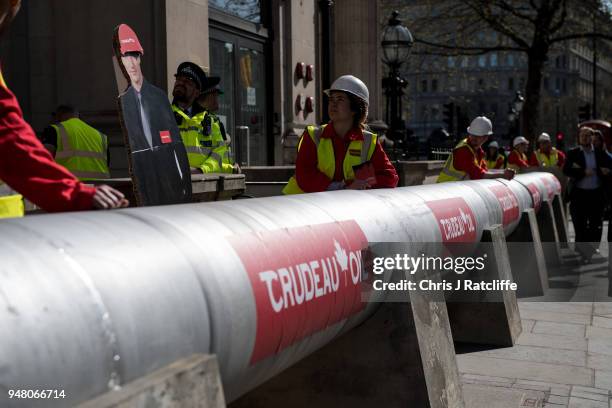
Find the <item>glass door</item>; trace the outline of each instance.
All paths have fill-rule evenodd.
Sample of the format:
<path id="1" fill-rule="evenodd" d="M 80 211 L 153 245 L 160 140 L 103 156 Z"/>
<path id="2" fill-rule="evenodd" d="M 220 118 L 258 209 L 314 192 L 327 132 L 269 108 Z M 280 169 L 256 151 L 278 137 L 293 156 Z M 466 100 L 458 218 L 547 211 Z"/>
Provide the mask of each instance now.
<path id="1" fill-rule="evenodd" d="M 211 75 L 222 77 L 221 84 L 224 94 L 220 98 L 220 109 L 218 113 L 232 139 L 232 143 L 236 161 L 241 165 L 248 165 L 252 166 L 268 164 L 267 107 L 266 66 L 266 59 L 264 53 L 264 44 L 238 35 L 211 28 L 210 41 Z"/>

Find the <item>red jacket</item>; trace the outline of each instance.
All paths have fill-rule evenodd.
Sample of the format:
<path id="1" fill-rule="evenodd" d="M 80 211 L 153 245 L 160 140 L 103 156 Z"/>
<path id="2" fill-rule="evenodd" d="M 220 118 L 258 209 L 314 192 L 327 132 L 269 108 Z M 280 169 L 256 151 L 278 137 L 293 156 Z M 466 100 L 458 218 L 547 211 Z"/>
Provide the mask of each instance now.
<path id="1" fill-rule="evenodd" d="M 4 83 L 0 71 L 0 179 L 45 211 L 68 211 L 92 209 L 95 188 L 86 186 L 82 183 L 66 169 L 55 162 L 53 158 L 36 137 L 32 129 L 25 121 L 16 98 Z"/>
<path id="2" fill-rule="evenodd" d="M 453 167 L 457 170 L 466 172 L 471 180 L 475 180 L 482 179 L 483 175 L 488 171 L 485 159 L 485 153 L 481 147 L 474 151 L 475 155 L 472 152 L 468 146 L 463 146 L 453 150 Z M 475 164 L 479 162 L 479 165 Z"/>
<path id="3" fill-rule="evenodd" d="M 509 153 L 508 160 L 508 165 L 514 165 L 518 167 L 519 168 L 524 168 L 529 167 L 529 165 L 526 159 L 526 155 L 524 159 L 515 148 L 514 148 L 510 154 Z"/>
<path id="4" fill-rule="evenodd" d="M 557 167 L 562 168 L 565 162 L 565 155 L 561 150 L 557 149 L 558 160 Z M 530 157 L 529 164 L 532 166 L 539 166 L 539 163 L 536 154 L 535 150 L 531 155 Z M 550 158 L 550 155 L 545 155 L 549 158 Z"/>
<path id="5" fill-rule="evenodd" d="M 305 192 L 317 192 L 326 191 L 332 181 L 344 181 L 343 163 L 349 143 L 354 140 L 363 140 L 363 135 L 361 131 L 357 129 L 353 129 L 345 135 L 344 140 L 337 136 L 332 125 L 326 126 L 320 138 L 331 138 L 333 142 L 335 161 L 335 171 L 333 180 L 331 180 L 317 168 L 317 148 L 307 131 L 303 133 L 301 145 L 296 160 L 296 178 L 299 186 Z M 397 186 L 399 178 L 395 169 L 379 143 L 377 143 L 373 154 L 370 161 L 373 165 L 376 179 L 376 183 L 371 188 L 393 188 Z"/>

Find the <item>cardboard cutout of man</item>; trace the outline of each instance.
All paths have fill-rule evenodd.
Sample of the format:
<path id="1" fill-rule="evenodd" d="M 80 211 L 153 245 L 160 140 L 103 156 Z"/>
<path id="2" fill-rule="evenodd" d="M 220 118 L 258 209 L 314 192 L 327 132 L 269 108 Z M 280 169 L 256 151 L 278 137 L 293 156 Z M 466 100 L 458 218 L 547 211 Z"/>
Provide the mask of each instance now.
<path id="1" fill-rule="evenodd" d="M 115 28 L 114 47 L 116 57 L 123 74 L 129 82 L 129 86 L 119 97 L 120 113 L 123 131 L 129 151 L 130 169 L 138 204 L 143 206 L 182 203 L 191 201 L 191 176 L 186 151 L 165 92 L 146 81 L 141 69 L 141 58 L 144 52 L 135 32 L 124 23 Z"/>

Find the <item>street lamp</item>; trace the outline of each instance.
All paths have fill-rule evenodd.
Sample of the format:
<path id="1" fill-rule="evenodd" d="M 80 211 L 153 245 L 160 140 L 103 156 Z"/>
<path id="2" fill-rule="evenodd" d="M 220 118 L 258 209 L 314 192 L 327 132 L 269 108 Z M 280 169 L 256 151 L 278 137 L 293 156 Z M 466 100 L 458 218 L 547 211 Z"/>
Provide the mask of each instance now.
<path id="1" fill-rule="evenodd" d="M 517 91 L 515 96 L 515 100 L 513 102 L 513 106 L 516 112 L 520 113 L 522 111 L 524 104 L 525 99 L 522 95 L 520 91 Z"/>
<path id="2" fill-rule="evenodd" d="M 387 98 L 386 105 L 386 121 L 390 127 L 388 134 L 391 139 L 403 142 L 405 138 L 405 125 L 401 118 L 402 105 L 401 100 L 403 93 L 402 89 L 406 87 L 407 83 L 405 79 L 401 77 L 399 70 L 401 66 L 407 58 L 414 41 L 411 33 L 405 26 L 401 25 L 401 21 L 398 17 L 399 13 L 394 11 L 383 31 L 381 44 L 383 51 L 383 56 L 382 61 L 389 67 L 389 73 L 387 77 L 382 79 L 382 85 L 385 90 L 385 94 Z"/>
<path id="3" fill-rule="evenodd" d="M 508 119 L 509 123 L 514 125 L 513 127 L 515 130 L 515 136 L 518 136 L 520 132 L 520 115 L 523 108 L 525 99 L 522 95 L 520 91 L 516 91 L 515 98 L 511 105 L 508 114 Z"/>

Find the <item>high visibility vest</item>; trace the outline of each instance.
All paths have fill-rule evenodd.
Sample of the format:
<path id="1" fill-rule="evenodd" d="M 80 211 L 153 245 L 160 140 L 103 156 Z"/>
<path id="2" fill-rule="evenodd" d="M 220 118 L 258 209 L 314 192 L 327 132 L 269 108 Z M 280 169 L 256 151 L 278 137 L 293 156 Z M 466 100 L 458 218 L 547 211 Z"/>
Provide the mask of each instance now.
<path id="1" fill-rule="evenodd" d="M 187 152 L 190 167 L 199 168 L 205 173 L 219 172 L 226 173 L 232 173 L 234 163 L 230 148 L 223 138 L 220 127 L 220 121 L 216 116 L 206 111 L 200 112 L 191 117 L 186 114 L 177 105 L 172 105 L 172 110 L 182 119 L 178 125 L 182 140 Z M 208 128 L 208 121 L 210 121 L 210 127 Z"/>
<path id="2" fill-rule="evenodd" d="M 211 172 L 232 173 L 234 162 L 229 144 L 224 138 L 221 129 L 221 124 L 219 119 L 213 113 L 205 112 L 203 123 L 203 137 L 202 144 L 211 149 L 210 155 L 203 164 L 205 172 Z"/>
<path id="3" fill-rule="evenodd" d="M 364 140 L 354 140 L 350 142 L 343 163 L 344 181 L 349 182 L 355 179 L 353 167 L 370 160 L 375 150 L 377 141 L 377 135 L 367 131 L 363 131 Z M 307 129 L 308 134 L 317 148 L 317 168 L 331 180 L 333 180 L 336 168 L 333 141 L 331 138 L 320 138 L 326 125 L 320 127 L 308 126 Z M 304 192 L 298 185 L 296 177 L 293 175 L 283 190 L 283 194 L 299 194 Z M 352 151 L 359 151 L 360 155 L 353 155 L 349 153 Z M 298 152 L 302 143 L 302 138 L 298 145 Z"/>
<path id="4" fill-rule="evenodd" d="M 108 141 L 105 135 L 77 118 L 73 118 L 52 126 L 57 132 L 57 148 L 55 156 L 55 161 L 66 168 L 80 180 L 103 179 L 111 178 L 107 162 L 107 157 Z"/>
<path id="5" fill-rule="evenodd" d="M 25 212 L 23 199 L 22 195 L 18 194 L 12 194 L 13 190 L 8 187 L 1 179 L 0 182 L 0 219 L 4 218 L 8 218 L 23 217 Z"/>
<path id="6" fill-rule="evenodd" d="M 519 155 L 522 160 L 526 162 L 528 161 L 527 156 L 523 153 L 521 153 L 517 150 L 515 149 L 512 151 Z M 517 172 L 519 172 L 520 168 L 518 165 L 508 162 L 508 168 L 515 170 Z"/>
<path id="7" fill-rule="evenodd" d="M 503 162 L 505 159 L 505 157 L 501 154 L 498 153 L 497 157 L 493 160 L 485 160 L 487 165 L 487 168 L 490 169 L 495 169 L 497 165 L 498 160 L 501 158 L 502 160 L 502 169 L 503 167 Z"/>
<path id="8" fill-rule="evenodd" d="M 172 110 L 181 119 L 179 123 L 177 123 L 183 143 L 186 149 L 190 167 L 200 168 L 212 150 L 209 146 L 204 146 L 202 142 L 204 140 L 202 122 L 204 118 L 205 112 L 200 112 L 191 117 L 184 113 L 181 108 L 175 105 L 172 105 Z"/>
<path id="9" fill-rule="evenodd" d="M 454 154 L 457 149 L 467 146 L 472 154 L 473 156 L 475 166 L 481 167 L 484 162 L 484 159 L 479 162 L 476 153 L 472 147 L 467 143 L 467 139 L 463 139 L 453 150 L 453 153 L 448 157 L 442 170 L 437 180 L 437 183 L 447 182 L 454 181 L 459 181 L 464 180 L 469 178 L 467 172 L 459 170 L 454 167 Z"/>
<path id="10" fill-rule="evenodd" d="M 553 147 L 550 156 L 547 156 L 538 149 L 535 152 L 536 157 L 538 162 L 540 166 L 549 167 L 556 166 L 558 163 L 558 153 L 557 149 Z"/>

